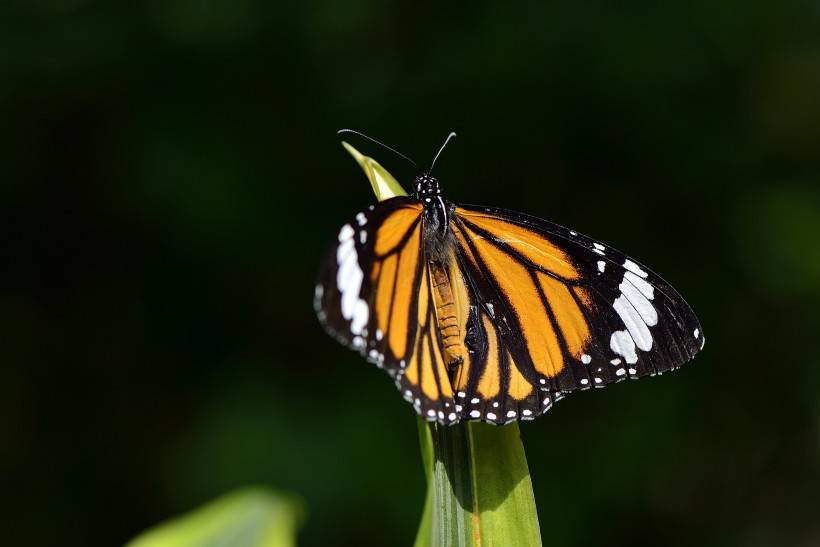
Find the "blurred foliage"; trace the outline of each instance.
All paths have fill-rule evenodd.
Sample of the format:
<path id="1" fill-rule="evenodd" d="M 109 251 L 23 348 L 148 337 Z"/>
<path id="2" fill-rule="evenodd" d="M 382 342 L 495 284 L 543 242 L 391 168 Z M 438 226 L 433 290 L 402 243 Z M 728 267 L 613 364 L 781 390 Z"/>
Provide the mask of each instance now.
<path id="1" fill-rule="evenodd" d="M 125 547 L 292 547 L 296 545 L 296 532 L 301 519 L 302 508 L 295 500 L 264 489 L 245 489 L 224 496 L 189 514 L 174 519 L 149 530 L 128 543 Z"/>
<path id="2" fill-rule="evenodd" d="M 322 333 L 311 308 L 318 261 L 340 226 L 373 199 L 334 133 L 342 126 L 360 129 L 426 164 L 450 129 L 459 134 L 436 164 L 437 175 L 449 199 L 513 208 L 571 226 L 642 259 L 679 289 L 698 313 L 708 339 L 704 353 L 678 373 L 571 396 L 540 420 L 521 426 L 545 537 L 549 545 L 813 545 L 820 542 L 820 352 L 818 218 L 820 163 L 820 10 L 812 2 L 536 2 L 451 4 L 362 0 L 281 4 L 251 0 L 172 0 L 126 3 L 85 0 L 11 0 L 0 5 L 0 214 L 6 233 L 1 274 L 0 414 L 3 539 L 9 545 L 117 545 L 154 524 L 244 484 L 268 483 L 303 495 L 312 517 L 299 540 L 305 545 L 380 545 L 412 542 L 425 492 L 412 411 L 384 375 Z M 375 157 L 405 185 L 415 173 L 399 159 L 350 138 L 362 152 Z"/>

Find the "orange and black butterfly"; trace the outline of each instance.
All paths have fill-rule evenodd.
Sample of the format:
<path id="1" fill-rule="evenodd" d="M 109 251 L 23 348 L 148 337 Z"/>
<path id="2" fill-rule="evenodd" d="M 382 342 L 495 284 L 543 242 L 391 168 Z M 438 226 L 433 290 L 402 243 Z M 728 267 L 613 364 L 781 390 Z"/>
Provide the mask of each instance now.
<path id="1" fill-rule="evenodd" d="M 396 197 L 371 205 L 343 226 L 323 262 L 315 296 L 316 312 L 328 332 L 391 374 L 405 399 L 427 420 L 449 425 L 463 420 L 479 420 L 495 424 L 536 418 L 568 393 L 630 379 L 656 375 L 678 368 L 703 348 L 705 338 L 696 316 L 680 295 L 658 275 L 609 246 L 567 228 L 521 213 L 489 207 L 456 204 L 443 197 L 438 181 L 427 172 L 416 177 L 411 197 Z"/>

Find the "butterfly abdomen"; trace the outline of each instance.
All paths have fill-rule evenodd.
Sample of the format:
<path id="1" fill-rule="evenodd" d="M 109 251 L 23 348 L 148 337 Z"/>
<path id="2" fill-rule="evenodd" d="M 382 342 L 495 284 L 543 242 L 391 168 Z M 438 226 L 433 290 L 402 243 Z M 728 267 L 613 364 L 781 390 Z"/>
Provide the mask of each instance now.
<path id="1" fill-rule="evenodd" d="M 459 326 L 458 311 L 449 278 L 445 268 L 439 263 L 433 262 L 430 267 L 436 311 L 436 315 L 443 344 L 445 363 L 449 366 L 459 363 L 463 360 L 463 349 L 462 338 Z"/>

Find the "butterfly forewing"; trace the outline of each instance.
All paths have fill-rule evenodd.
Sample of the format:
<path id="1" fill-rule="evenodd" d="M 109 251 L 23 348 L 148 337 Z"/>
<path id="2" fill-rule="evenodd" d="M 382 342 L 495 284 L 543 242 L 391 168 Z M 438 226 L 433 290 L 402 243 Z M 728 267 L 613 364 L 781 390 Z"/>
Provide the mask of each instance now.
<path id="1" fill-rule="evenodd" d="M 543 220 L 513 212 L 476 206 L 463 206 L 456 209 L 454 228 L 465 277 L 476 279 L 476 299 L 493 305 L 497 335 L 505 340 L 522 374 L 536 387 L 557 395 L 591 387 L 600 387 L 623 379 L 659 374 L 676 368 L 693 357 L 703 346 L 703 333 L 692 311 L 682 298 L 660 277 L 617 251 L 585 236 Z"/>
<path id="2" fill-rule="evenodd" d="M 454 406 L 453 395 L 443 357 L 444 352 L 436 317 L 430 268 L 425 251 L 423 207 L 416 199 L 398 197 L 379 203 L 358 214 L 340 230 L 337 239 L 324 260 L 316 290 L 315 306 L 320 319 L 327 330 L 343 343 L 356 350 L 390 374 L 403 394 L 426 419 L 450 423 L 459 420 Z"/>

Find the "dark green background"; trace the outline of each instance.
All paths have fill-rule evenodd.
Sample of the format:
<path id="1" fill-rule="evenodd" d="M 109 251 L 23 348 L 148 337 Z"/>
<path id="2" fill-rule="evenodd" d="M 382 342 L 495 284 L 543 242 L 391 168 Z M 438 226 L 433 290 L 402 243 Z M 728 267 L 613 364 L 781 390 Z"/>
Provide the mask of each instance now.
<path id="1" fill-rule="evenodd" d="M 374 200 L 365 177 L 337 142 L 336 128 L 357 127 L 426 163 L 450 129 L 460 133 L 436 167 L 446 195 L 456 201 L 509 207 L 554 220 L 620 248 L 652 267 L 680 290 L 699 315 L 708 339 L 704 353 L 679 373 L 572 396 L 540 420 L 521 426 L 547 546 L 817 545 L 820 541 L 820 369 L 817 308 L 820 293 L 820 9 L 814 2 L 655 2 L 559 1 L 537 4 L 332 1 L 276 3 L 259 0 L 169 0 L 124 4 L 86 0 L 4 2 L 0 18 L 0 210 L 3 234 L 0 304 L 0 474 L 3 484 L 1 541 L 5 545 L 116 545 L 154 524 L 241 485 L 265 484 L 301 494 L 310 514 L 299 540 L 305 545 L 409 545 L 422 507 L 423 483 L 414 416 L 386 376 L 323 334 L 311 307 L 319 259 L 343 221 Z M 414 171 L 389 153 L 356 140 L 407 185 Z"/>

